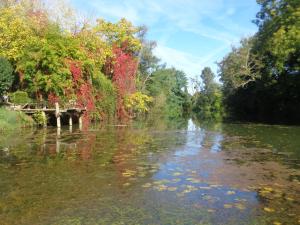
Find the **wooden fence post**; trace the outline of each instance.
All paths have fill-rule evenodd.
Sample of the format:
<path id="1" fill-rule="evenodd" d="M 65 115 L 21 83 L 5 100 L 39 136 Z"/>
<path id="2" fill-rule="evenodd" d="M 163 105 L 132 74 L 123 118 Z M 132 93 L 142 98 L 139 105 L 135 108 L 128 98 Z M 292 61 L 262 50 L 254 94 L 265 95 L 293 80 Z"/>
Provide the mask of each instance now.
<path id="1" fill-rule="evenodd" d="M 55 113 L 57 120 L 57 128 L 61 128 L 61 122 L 60 115 L 59 104 L 57 101 L 55 104 Z"/>
<path id="2" fill-rule="evenodd" d="M 81 131 L 82 127 L 82 114 L 80 114 L 79 119 L 79 128 Z"/>
<path id="3" fill-rule="evenodd" d="M 69 126 L 72 126 L 73 124 L 72 115 L 70 113 L 69 118 Z"/>

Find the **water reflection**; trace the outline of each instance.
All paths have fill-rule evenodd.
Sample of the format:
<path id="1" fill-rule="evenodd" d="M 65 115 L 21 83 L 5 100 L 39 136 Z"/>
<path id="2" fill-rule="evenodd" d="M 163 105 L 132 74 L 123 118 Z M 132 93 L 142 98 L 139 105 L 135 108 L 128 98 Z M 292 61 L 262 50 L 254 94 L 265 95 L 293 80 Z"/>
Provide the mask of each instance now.
<path id="1" fill-rule="evenodd" d="M 206 124 L 202 122 L 190 120 L 172 121 L 151 120 L 146 122 L 136 122 L 126 127 L 112 126 L 94 127 L 88 131 L 83 131 L 76 127 L 60 129 L 25 130 L 0 137 L 0 214 L 1 224 L 162 224 L 268 224 L 277 223 L 296 224 L 299 219 L 299 177 L 297 145 L 298 141 L 289 139 L 288 135 L 284 135 L 280 143 L 290 142 L 287 148 L 291 155 L 276 154 L 277 142 L 272 139 L 281 132 L 282 127 L 267 127 L 239 124 Z M 263 129 L 269 132 L 269 139 L 257 135 L 256 131 Z M 300 130 L 296 128 L 284 128 L 284 133 L 295 132 L 300 134 Z"/>

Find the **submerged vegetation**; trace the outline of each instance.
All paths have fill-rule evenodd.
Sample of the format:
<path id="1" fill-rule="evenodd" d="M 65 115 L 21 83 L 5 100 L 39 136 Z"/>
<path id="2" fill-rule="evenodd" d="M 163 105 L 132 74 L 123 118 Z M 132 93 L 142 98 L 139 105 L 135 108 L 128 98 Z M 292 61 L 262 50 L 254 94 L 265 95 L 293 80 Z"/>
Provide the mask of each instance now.
<path id="1" fill-rule="evenodd" d="M 41 130 L 31 129 L 21 130 L 11 134 L 7 133 L 0 136 L 0 175 L 1 179 L 0 212 L 1 224 L 7 225 L 32 224 L 100 224 L 213 224 L 244 225 L 296 224 L 299 220 L 299 186 L 300 182 L 299 163 L 299 127 L 290 127 L 250 124 L 203 124 L 201 120 L 197 121 L 172 119 L 168 120 L 133 122 L 131 126 L 114 127 L 110 126 L 100 127 L 83 132 L 76 127 L 70 132 L 68 128 L 62 128 L 59 136 L 56 129 L 49 128 Z"/>

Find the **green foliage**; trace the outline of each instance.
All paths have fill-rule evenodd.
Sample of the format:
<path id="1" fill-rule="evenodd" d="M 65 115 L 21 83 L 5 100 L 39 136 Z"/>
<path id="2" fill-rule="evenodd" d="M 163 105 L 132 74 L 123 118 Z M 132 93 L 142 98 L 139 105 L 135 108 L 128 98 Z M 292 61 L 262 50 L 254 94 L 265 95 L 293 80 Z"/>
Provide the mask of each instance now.
<path id="1" fill-rule="evenodd" d="M 31 103 L 32 101 L 28 96 L 27 92 L 21 91 L 17 91 L 13 93 L 10 93 L 9 96 L 10 102 L 14 103 L 15 104 L 22 104 Z"/>
<path id="2" fill-rule="evenodd" d="M 257 0 L 261 7 L 261 9 L 257 15 L 256 23 L 259 27 L 259 31 L 253 38 L 242 40 L 240 48 L 233 48 L 231 52 L 219 63 L 219 73 L 223 84 L 224 102 L 229 116 L 234 119 L 266 122 L 273 123 L 300 123 L 300 57 L 300 2 L 293 0 Z"/>
<path id="3" fill-rule="evenodd" d="M 215 83 L 214 80 L 215 76 L 212 71 L 211 68 L 207 67 L 205 67 L 202 71 L 201 76 L 200 76 L 202 80 L 204 88 L 204 90 L 206 93 L 210 92 L 214 90 Z"/>
<path id="4" fill-rule="evenodd" d="M 96 111 L 99 113 L 95 116 L 102 119 L 106 119 L 113 118 L 115 114 L 116 108 L 116 103 L 117 93 L 115 88 L 113 85 L 112 81 L 110 80 L 101 73 L 96 73 L 93 78 L 93 86 L 94 86 L 97 99 L 96 104 Z"/>
<path id="5" fill-rule="evenodd" d="M 12 111 L 2 108 L 0 108 L 0 132 L 16 129 L 23 127 L 30 127 L 34 125 L 34 122 L 31 117 L 28 116 L 21 112 Z"/>
<path id="6" fill-rule="evenodd" d="M 72 19 L 63 17 L 64 20 L 55 21 L 52 19 L 63 15 L 51 15 L 41 0 L 34 1 L 22 0 L 20 1 L 5 1 L 0 7 L 0 55 L 8 59 L 16 70 L 16 78 L 12 90 L 24 91 L 38 101 L 50 100 L 54 98 L 62 103 L 76 99 L 76 104 L 82 106 L 88 103 L 90 119 L 106 119 L 113 118 L 116 112 L 126 115 L 125 108 L 133 113 L 141 113 L 149 110 L 150 96 L 155 98 L 153 106 L 162 114 L 167 114 L 172 117 L 177 117 L 188 111 L 190 104 L 190 97 L 187 91 L 187 80 L 185 74 L 174 69 L 166 69 L 159 64 L 159 60 L 153 53 L 156 43 L 145 39 L 146 27 L 134 27 L 131 22 L 124 19 L 114 23 L 99 19 L 96 24 L 85 23 L 81 26 L 72 28 L 62 22 Z M 116 83 L 125 87 L 130 86 L 131 90 L 130 95 L 125 100 L 116 93 Z M 19 91 L 11 95 L 12 102 L 20 104 L 29 102 L 28 96 L 23 96 Z M 124 73 L 117 78 L 112 75 L 116 73 L 116 68 L 121 68 Z M 124 75 L 128 76 L 128 70 L 132 70 L 130 85 L 128 85 Z M 116 49 L 121 49 L 123 54 L 118 58 Z M 128 60 L 123 60 L 127 57 L 131 59 L 131 67 Z M 136 72 L 136 62 L 140 63 Z M 115 66 L 118 59 L 121 65 Z M 114 84 L 110 80 L 114 78 Z M 138 92 L 134 93 L 137 87 Z"/>
<path id="7" fill-rule="evenodd" d="M 141 42 L 140 41 L 136 36 L 139 30 L 138 28 L 133 26 L 132 23 L 123 18 L 121 20 L 114 24 L 115 23 L 108 22 L 102 19 L 97 19 L 97 24 L 94 28 L 95 31 L 103 38 L 108 41 L 109 45 L 112 46 L 116 45 L 117 46 L 121 48 L 126 48 L 126 50 L 133 53 L 140 50 L 141 46 Z"/>
<path id="8" fill-rule="evenodd" d="M 45 37 L 37 42 L 30 45 L 26 48 L 26 52 L 17 65 L 17 70 L 24 74 L 24 85 L 30 94 L 34 94 L 38 97 L 38 95 L 42 95 L 46 96 L 50 93 L 54 93 L 59 96 L 65 95 L 65 90 L 70 89 L 72 85 L 72 78 L 67 61 L 68 58 L 75 59 L 81 59 L 85 57 L 79 52 L 79 44 L 73 39 L 67 36 L 63 36 L 60 32 L 59 28 L 55 26 L 51 26 L 45 34 Z"/>
<path id="9" fill-rule="evenodd" d="M 9 61 L 2 57 L 0 57 L 0 96 L 7 91 L 8 91 L 11 86 L 13 82 L 13 69 Z"/>
<path id="10" fill-rule="evenodd" d="M 209 67 L 205 67 L 202 71 L 201 75 L 200 76 L 202 80 L 201 84 L 199 82 L 195 84 L 197 86 L 202 88 L 196 92 L 192 98 L 192 109 L 193 111 L 199 118 L 207 120 L 219 120 L 221 119 L 223 114 L 222 99 L 222 95 L 221 90 L 219 86 L 215 81 L 215 75 Z"/>
<path id="11" fill-rule="evenodd" d="M 33 32 L 30 28 L 29 24 L 27 23 L 25 13 L 23 9 L 18 4 L 17 6 L 0 8 L 0 32 L 1 30 L 0 39 L 0 55 L 8 59 L 8 60 L 16 62 L 23 55 L 25 46 L 30 43 L 35 39 L 33 33 Z"/>
<path id="12" fill-rule="evenodd" d="M 42 111 L 38 111 L 34 113 L 33 116 L 32 116 L 37 125 L 42 126 L 47 123 L 47 120 L 46 115 L 44 116 Z"/>
<path id="13" fill-rule="evenodd" d="M 268 75 L 278 76 L 285 71 L 300 71 L 300 2 L 296 0 L 280 0 L 276 1 L 272 0 L 259 0 L 257 1 L 261 8 L 261 9 L 257 15 L 256 23 L 259 27 L 259 31 L 257 34 L 257 39 L 255 45 L 255 50 L 263 56 L 268 70 Z"/>
<path id="14" fill-rule="evenodd" d="M 222 95 L 221 91 L 217 91 L 209 94 L 209 95 L 202 93 L 197 93 L 197 94 L 193 96 L 192 105 L 193 103 L 193 111 L 199 118 L 207 120 L 219 120 L 221 119 L 223 114 L 222 103 Z"/>
<path id="15" fill-rule="evenodd" d="M 171 68 L 172 69 L 161 68 L 154 72 L 151 76 L 149 81 L 147 85 L 147 90 L 149 93 L 149 95 L 154 97 L 154 104 L 152 112 L 160 114 L 164 114 L 170 117 L 178 117 L 182 115 L 189 110 L 189 95 L 187 92 L 187 79 L 185 74 L 181 71 Z"/>
<path id="16" fill-rule="evenodd" d="M 157 58 L 153 53 L 154 48 L 156 47 L 156 43 L 152 41 L 147 42 L 147 41 L 142 42 L 142 46 L 139 57 L 139 65 L 137 77 L 138 87 L 140 90 L 145 91 L 146 87 L 152 73 L 158 69 L 159 69 L 159 63 L 160 59 Z"/>
<path id="17" fill-rule="evenodd" d="M 223 89 L 225 94 L 231 94 L 234 90 L 238 88 L 242 88 L 251 82 L 255 81 L 261 77 L 260 71 L 263 65 L 260 59 L 255 55 L 251 52 L 253 47 L 253 38 L 247 39 L 242 39 L 240 43 L 240 47 L 232 47 L 231 51 L 228 55 L 224 57 L 222 61 L 218 63 L 219 69 L 219 73 L 221 80 L 223 83 Z"/>

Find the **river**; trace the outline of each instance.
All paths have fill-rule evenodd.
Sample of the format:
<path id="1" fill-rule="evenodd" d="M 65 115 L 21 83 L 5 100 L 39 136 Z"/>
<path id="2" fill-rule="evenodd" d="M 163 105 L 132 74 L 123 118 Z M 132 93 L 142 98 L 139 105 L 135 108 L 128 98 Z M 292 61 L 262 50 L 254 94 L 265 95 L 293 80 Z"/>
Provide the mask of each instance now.
<path id="1" fill-rule="evenodd" d="M 134 122 L 128 126 L 92 126 L 87 130 L 80 130 L 75 125 L 72 130 L 67 127 L 58 130 L 54 128 L 40 129 L 26 129 L 2 135 L 0 139 L 0 225 L 27 225 L 50 224 L 60 225 L 125 224 L 249 224 L 300 224 L 300 127 L 263 125 L 259 124 L 209 123 L 183 119 L 170 121 L 155 120 L 146 122 Z"/>

